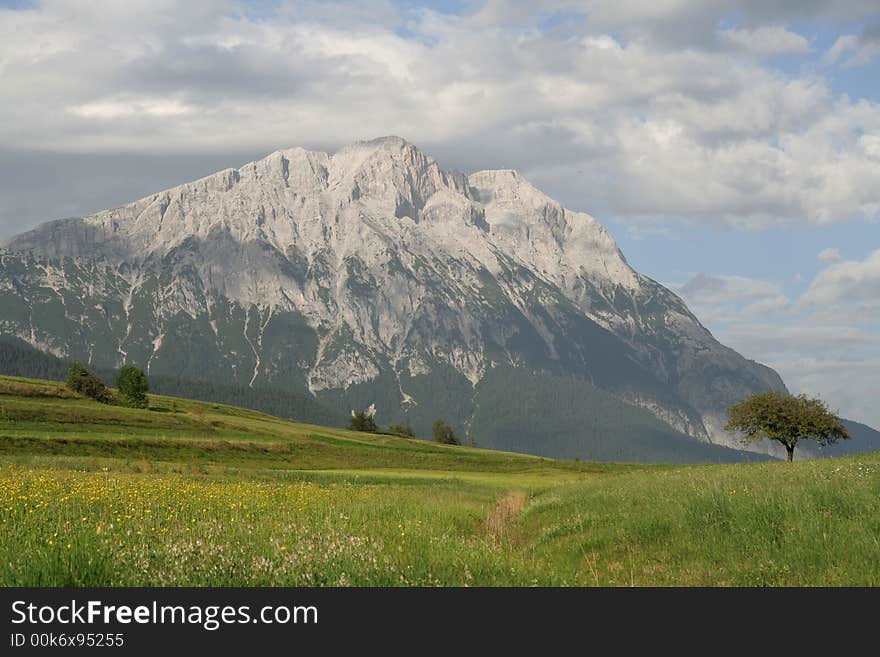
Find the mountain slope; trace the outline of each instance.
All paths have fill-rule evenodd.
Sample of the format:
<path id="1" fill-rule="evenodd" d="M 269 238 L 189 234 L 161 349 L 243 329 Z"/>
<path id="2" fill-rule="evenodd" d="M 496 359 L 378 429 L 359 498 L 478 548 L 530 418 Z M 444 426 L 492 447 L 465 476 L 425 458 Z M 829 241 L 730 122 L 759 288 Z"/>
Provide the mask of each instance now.
<path id="1" fill-rule="evenodd" d="M 724 408 L 752 392 L 785 387 L 776 373 L 719 344 L 674 293 L 630 268 L 611 236 L 592 216 L 563 208 L 513 171 L 482 171 L 469 176 L 444 170 L 408 142 L 392 137 L 353 144 L 332 155 L 293 149 L 87 217 L 52 222 L 11 240 L 0 260 L 0 331 L 58 356 L 78 358 L 107 369 L 129 361 L 146 367 L 150 374 L 310 393 L 326 405 L 344 409 L 376 403 L 383 422 L 410 420 L 423 433 L 435 417 L 443 415 L 463 431 L 493 435 L 493 421 L 481 421 L 480 398 L 504 397 L 504 388 L 492 391 L 494 369 L 511 368 L 585 383 L 664 422 L 667 437 L 684 433 L 699 441 L 731 442 L 720 428 Z M 565 450 L 592 455 L 596 436 L 584 429 Z"/>
<path id="2" fill-rule="evenodd" d="M 331 426 L 342 426 L 347 423 L 347 414 L 335 409 L 327 408 L 307 393 L 266 388 L 258 388 L 207 381 L 184 380 L 158 375 L 149 377 L 150 392 L 154 394 L 170 395 L 195 400 L 235 405 L 280 417 Z M 21 340 L 0 336 L 0 375 L 38 379 L 65 380 L 70 363 L 34 348 Z M 107 385 L 114 385 L 117 371 L 100 369 L 95 372 Z"/>

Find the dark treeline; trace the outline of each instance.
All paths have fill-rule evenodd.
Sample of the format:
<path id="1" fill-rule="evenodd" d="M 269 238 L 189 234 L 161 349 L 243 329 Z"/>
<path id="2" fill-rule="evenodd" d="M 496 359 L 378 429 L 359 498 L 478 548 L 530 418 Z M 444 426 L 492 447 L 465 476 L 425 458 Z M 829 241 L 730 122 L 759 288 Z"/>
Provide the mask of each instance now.
<path id="1" fill-rule="evenodd" d="M 38 351 L 23 341 L 7 336 L 0 336 L 0 374 L 52 380 L 63 380 L 67 377 L 69 363 L 48 354 Z"/>

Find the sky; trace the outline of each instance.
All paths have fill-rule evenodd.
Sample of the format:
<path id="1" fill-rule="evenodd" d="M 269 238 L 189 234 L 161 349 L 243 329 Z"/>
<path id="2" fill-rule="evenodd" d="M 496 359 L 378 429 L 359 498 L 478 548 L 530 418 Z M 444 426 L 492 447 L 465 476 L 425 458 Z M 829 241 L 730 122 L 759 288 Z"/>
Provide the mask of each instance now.
<path id="1" fill-rule="evenodd" d="M 631 265 L 679 293 L 715 336 L 744 355 L 777 368 L 792 391 L 821 397 L 846 416 L 880 428 L 880 15 L 877 0 L 579 0 L 516 2 L 509 0 L 356 0 L 333 2 L 270 0 L 0 0 L 0 241 L 45 220 L 87 214 L 292 146 L 331 151 L 356 140 L 394 134 L 407 138 L 446 167 L 468 172 L 489 168 L 514 168 L 569 208 L 589 212 L 610 229 Z"/>

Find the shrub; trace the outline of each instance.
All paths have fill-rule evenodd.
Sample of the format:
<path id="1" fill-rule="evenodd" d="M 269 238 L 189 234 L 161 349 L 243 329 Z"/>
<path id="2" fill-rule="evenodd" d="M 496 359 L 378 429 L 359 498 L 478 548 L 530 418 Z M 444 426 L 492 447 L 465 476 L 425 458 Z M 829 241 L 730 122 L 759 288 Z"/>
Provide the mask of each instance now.
<path id="1" fill-rule="evenodd" d="M 438 443 L 452 445 L 461 445 L 461 441 L 455 434 L 452 428 L 441 419 L 439 419 L 433 424 L 432 431 L 433 440 Z"/>
<path id="2" fill-rule="evenodd" d="M 406 438 L 414 438 L 416 437 L 413 430 L 411 426 L 407 425 L 392 425 L 388 427 L 387 433 L 393 435 Z"/>
<path id="3" fill-rule="evenodd" d="M 66 386 L 74 392 L 81 393 L 83 388 L 85 379 L 90 375 L 89 371 L 77 361 L 74 361 L 70 366 L 67 373 Z"/>
<path id="4" fill-rule="evenodd" d="M 375 421 L 374 416 L 365 412 L 356 412 L 352 411 L 352 415 L 349 424 L 350 430 L 373 433 L 378 432 L 379 428 Z"/>
<path id="5" fill-rule="evenodd" d="M 66 383 L 67 387 L 73 391 L 93 399 L 99 402 L 108 404 L 113 401 L 113 397 L 110 391 L 101 380 L 90 371 L 78 362 L 73 362 L 69 368 Z"/>

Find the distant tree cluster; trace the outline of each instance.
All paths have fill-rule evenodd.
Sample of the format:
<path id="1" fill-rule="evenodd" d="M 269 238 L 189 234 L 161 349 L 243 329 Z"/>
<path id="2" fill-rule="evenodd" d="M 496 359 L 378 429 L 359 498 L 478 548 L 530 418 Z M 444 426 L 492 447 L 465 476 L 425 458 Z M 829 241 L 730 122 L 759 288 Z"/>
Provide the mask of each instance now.
<path id="1" fill-rule="evenodd" d="M 375 419 L 375 406 L 371 405 L 366 411 L 352 411 L 348 426 L 351 430 L 370 433 L 379 433 L 381 430 Z M 432 437 L 435 442 L 448 445 L 462 445 L 462 439 L 454 433 L 453 428 L 441 419 L 434 421 L 432 429 Z M 409 439 L 415 439 L 417 434 L 409 424 L 392 424 L 382 433 Z M 475 445 L 474 439 L 469 437 L 471 445 Z"/>
<path id="2" fill-rule="evenodd" d="M 148 408 L 147 392 L 149 388 L 147 378 L 143 370 L 131 365 L 123 366 L 117 375 L 117 385 L 119 396 L 114 395 L 112 390 L 105 385 L 102 380 L 91 371 L 76 360 L 70 366 L 67 373 L 66 385 L 70 390 L 105 404 L 121 403 L 132 408 Z"/>

